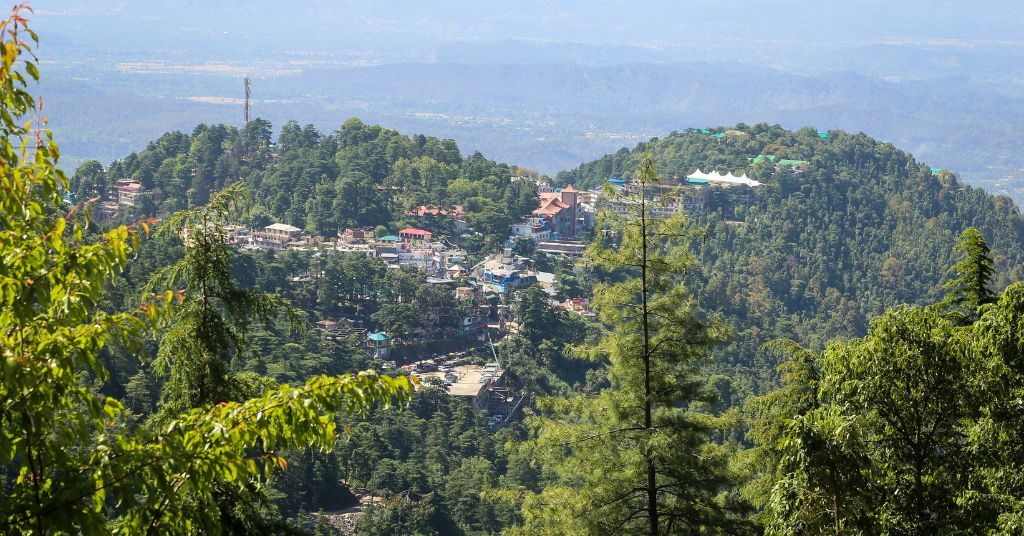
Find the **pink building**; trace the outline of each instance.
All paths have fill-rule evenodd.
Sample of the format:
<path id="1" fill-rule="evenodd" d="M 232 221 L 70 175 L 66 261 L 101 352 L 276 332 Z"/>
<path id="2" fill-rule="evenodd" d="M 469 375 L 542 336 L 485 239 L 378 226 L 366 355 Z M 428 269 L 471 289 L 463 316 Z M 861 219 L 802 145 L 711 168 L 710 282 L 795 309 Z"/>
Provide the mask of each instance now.
<path id="1" fill-rule="evenodd" d="M 557 233 L 560 238 L 575 238 L 577 234 L 579 206 L 578 191 L 571 184 L 565 188 L 554 192 L 539 192 L 540 202 L 539 208 L 533 211 L 534 215 L 541 217 L 548 221 L 551 229 Z"/>

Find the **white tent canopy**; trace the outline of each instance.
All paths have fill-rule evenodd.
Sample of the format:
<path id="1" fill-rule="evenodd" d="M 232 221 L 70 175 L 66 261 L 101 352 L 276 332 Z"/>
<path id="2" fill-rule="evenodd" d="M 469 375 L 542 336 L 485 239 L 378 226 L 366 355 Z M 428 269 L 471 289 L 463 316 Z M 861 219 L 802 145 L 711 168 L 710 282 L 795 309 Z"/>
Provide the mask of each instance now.
<path id="1" fill-rule="evenodd" d="M 749 178 L 745 173 L 738 177 L 729 172 L 725 175 L 721 175 L 717 170 L 710 173 L 705 173 L 698 169 L 695 172 L 687 176 L 687 178 L 696 179 L 701 179 L 713 182 L 732 184 L 739 184 L 753 187 L 762 186 L 761 182 Z"/>

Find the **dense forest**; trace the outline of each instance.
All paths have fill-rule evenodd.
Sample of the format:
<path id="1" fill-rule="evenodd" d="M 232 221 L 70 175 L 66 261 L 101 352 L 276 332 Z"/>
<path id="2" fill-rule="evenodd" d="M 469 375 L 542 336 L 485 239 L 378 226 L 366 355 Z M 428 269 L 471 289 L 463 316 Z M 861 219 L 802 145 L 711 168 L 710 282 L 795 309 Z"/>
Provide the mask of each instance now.
<path id="1" fill-rule="evenodd" d="M 735 329 L 733 340 L 719 351 L 721 366 L 753 367 L 755 375 L 765 371 L 765 363 L 759 360 L 759 348 L 767 341 L 786 337 L 820 350 L 832 338 L 862 336 L 869 331 L 869 319 L 900 303 L 925 304 L 940 300 L 958 235 L 967 227 L 979 228 L 994 251 L 996 288 L 1001 288 L 1024 277 L 1024 222 L 1012 200 L 964 184 L 947 171 L 934 171 L 901 150 L 866 136 L 834 132 L 823 135 L 810 128 L 792 132 L 766 125 L 741 126 L 675 134 L 609 155 L 558 175 L 558 182 L 596 188 L 612 177 L 629 177 L 647 151 L 664 178 L 683 177 L 697 169 L 745 174 L 764 183 L 750 205 L 714 207 L 706 214 L 694 214 L 695 223 L 707 228 L 708 234 L 697 247 L 700 260 L 691 283 L 700 289 L 699 300 L 706 310 L 720 312 Z M 807 163 L 796 167 L 776 164 L 767 159 L 751 164 L 758 154 Z"/>
<path id="2" fill-rule="evenodd" d="M 274 140 L 270 123 L 255 119 L 240 129 L 219 124 L 164 135 L 141 152 L 111 163 L 85 162 L 69 178 L 60 170 L 58 143 L 23 124 L 36 110 L 29 82 L 39 76 L 21 11 L 3 25 L 0 166 L 0 324 L 4 357 L 0 396 L 0 523 L 18 533 L 491 534 L 853 534 L 1018 533 L 1024 521 L 1020 399 L 1024 390 L 1023 227 L 1017 207 L 865 136 L 759 125 L 671 134 L 558 175 L 556 181 L 583 189 L 604 186 L 608 178 L 635 178 L 636 190 L 604 191 L 628 209 L 601 212 L 583 259 L 551 257 L 519 242 L 516 250 L 555 275 L 555 297 L 588 299 L 597 315 L 585 316 L 558 306 L 537 284 L 483 308 L 510 308 L 515 328 L 498 328 L 495 344 L 467 351 L 469 362 L 499 361 L 528 404 L 524 418 L 495 428 L 484 412 L 435 383 L 372 359 L 358 337 L 327 337 L 312 325 L 336 317 L 410 341 L 455 329 L 470 305 L 411 268 L 389 268 L 377 257 L 243 249 L 228 242 L 228 227 L 285 222 L 328 237 L 354 226 L 391 234 L 412 223 L 418 206 L 464 207 L 466 229 L 438 227 L 442 240 L 459 241 L 476 261 L 505 246 L 512 225 L 538 205 L 536 181 L 512 179 L 528 172 L 460 151 L 452 140 L 409 136 L 351 119 L 329 134 L 288 122 Z M 750 198 L 713 200 L 705 211 L 656 218 L 652 190 L 698 169 L 746 173 L 763 183 Z M 102 219 L 92 209 L 123 179 L 137 181 L 148 193 L 128 214 Z M 351 526 L 339 527 L 326 515 L 365 501 L 370 502 Z"/>

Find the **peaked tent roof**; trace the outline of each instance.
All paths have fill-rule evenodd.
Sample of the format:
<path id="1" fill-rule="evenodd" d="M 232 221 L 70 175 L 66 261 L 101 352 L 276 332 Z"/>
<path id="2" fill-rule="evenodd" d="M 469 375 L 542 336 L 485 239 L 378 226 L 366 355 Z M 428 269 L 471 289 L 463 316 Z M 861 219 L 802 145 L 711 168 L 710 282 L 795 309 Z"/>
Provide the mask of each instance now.
<path id="1" fill-rule="evenodd" d="M 289 232 L 297 232 L 302 231 L 302 229 L 287 224 L 281 223 L 273 223 L 275 224 L 268 225 L 265 229 L 271 230 Z"/>
<path id="2" fill-rule="evenodd" d="M 702 173 L 699 171 L 687 176 L 688 180 L 706 181 L 730 184 L 740 184 L 755 187 L 763 184 L 758 181 L 750 179 L 745 173 L 738 177 L 733 175 L 730 170 L 725 176 L 716 171 L 709 173 Z"/>

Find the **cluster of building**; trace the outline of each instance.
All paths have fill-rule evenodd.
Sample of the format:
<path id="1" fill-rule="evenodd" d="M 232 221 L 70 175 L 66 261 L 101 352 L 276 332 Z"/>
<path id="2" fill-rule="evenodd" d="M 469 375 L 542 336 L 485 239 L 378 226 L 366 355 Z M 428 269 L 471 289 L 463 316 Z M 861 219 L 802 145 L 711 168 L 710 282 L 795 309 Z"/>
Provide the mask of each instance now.
<path id="1" fill-rule="evenodd" d="M 607 182 L 613 189 L 627 195 L 602 196 L 599 190 L 579 191 L 572 185 L 556 190 L 545 183 L 538 184 L 538 206 L 531 215 L 513 225 L 510 241 L 521 237 L 531 239 L 542 252 L 575 257 L 581 255 L 586 247 L 578 238 L 594 226 L 596 213 L 599 208 L 606 208 L 619 213 L 626 213 L 629 195 L 639 193 L 640 186 L 637 181 L 611 177 Z M 709 173 L 698 170 L 682 178 L 673 178 L 652 186 L 651 209 L 655 216 L 669 216 L 682 212 L 705 212 L 709 207 L 747 205 L 753 201 L 755 189 L 763 184 L 745 175 L 736 176 L 729 172 L 723 175 L 716 170 Z"/>
<path id="2" fill-rule="evenodd" d="M 593 227 L 596 210 L 593 202 L 596 198 L 596 192 L 580 192 L 570 185 L 562 189 L 555 189 L 546 183 L 538 183 L 538 206 L 530 215 L 512 226 L 512 237 L 526 237 L 537 243 L 552 240 L 574 240 L 587 229 Z"/>
<path id="3" fill-rule="evenodd" d="M 515 255 L 510 248 L 505 248 L 501 251 L 493 254 L 471 268 L 470 274 L 474 283 L 482 288 L 484 292 L 491 292 L 501 295 L 537 284 L 543 279 L 547 279 L 550 274 L 536 271 L 532 269 L 532 260 L 526 257 Z"/>
<path id="4" fill-rule="evenodd" d="M 745 173 L 737 177 L 730 172 L 722 174 L 716 170 L 707 173 L 699 169 L 681 178 L 672 178 L 647 187 L 651 197 L 650 202 L 651 212 L 656 216 L 670 216 L 683 211 L 691 213 L 704 212 L 711 208 L 732 208 L 751 204 L 755 198 L 755 190 L 763 184 L 750 178 Z M 619 213 L 625 213 L 632 194 L 639 194 L 640 184 L 636 181 L 629 181 L 618 178 L 612 178 L 607 181 L 612 188 L 627 195 L 615 196 L 604 199 L 601 205 Z"/>
<path id="5" fill-rule="evenodd" d="M 412 228 L 401 229 L 398 233 L 378 236 L 370 229 L 344 229 L 332 240 L 306 233 L 303 229 L 283 223 L 274 223 L 261 229 L 245 230 L 229 233 L 229 242 L 246 249 L 263 249 L 307 251 L 321 255 L 347 255 L 354 254 L 380 258 L 387 266 L 398 267 L 408 266 L 422 270 L 430 277 L 449 279 L 466 274 L 465 264 L 466 254 L 462 249 L 436 239 L 433 233 L 424 229 Z"/>
<path id="6" fill-rule="evenodd" d="M 483 365 L 475 365 L 471 364 L 448 366 L 444 364 L 438 364 L 438 358 L 419 362 L 410 366 L 411 373 L 421 379 L 421 385 L 439 384 L 445 386 L 450 396 L 463 397 L 469 400 L 475 410 L 488 410 L 492 400 L 503 404 L 508 403 L 503 395 L 507 394 L 507 388 L 503 388 L 505 371 L 497 362 Z"/>
<path id="7" fill-rule="evenodd" d="M 598 191 L 579 191 L 571 185 L 561 189 L 555 189 L 546 183 L 539 183 L 538 188 L 538 207 L 527 217 L 513 225 L 509 243 L 518 238 L 526 238 L 534 242 L 538 251 L 575 257 L 581 256 L 586 245 L 578 239 L 585 231 L 593 228 L 596 218 Z"/>

